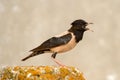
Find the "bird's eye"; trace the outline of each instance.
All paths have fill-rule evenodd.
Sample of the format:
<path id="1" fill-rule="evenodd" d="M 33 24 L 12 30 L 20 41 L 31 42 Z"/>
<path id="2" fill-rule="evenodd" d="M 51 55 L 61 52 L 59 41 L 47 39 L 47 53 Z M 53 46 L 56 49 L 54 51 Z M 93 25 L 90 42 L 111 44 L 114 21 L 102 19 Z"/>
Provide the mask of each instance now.
<path id="1" fill-rule="evenodd" d="M 82 28 L 85 28 L 85 26 L 82 26 Z"/>

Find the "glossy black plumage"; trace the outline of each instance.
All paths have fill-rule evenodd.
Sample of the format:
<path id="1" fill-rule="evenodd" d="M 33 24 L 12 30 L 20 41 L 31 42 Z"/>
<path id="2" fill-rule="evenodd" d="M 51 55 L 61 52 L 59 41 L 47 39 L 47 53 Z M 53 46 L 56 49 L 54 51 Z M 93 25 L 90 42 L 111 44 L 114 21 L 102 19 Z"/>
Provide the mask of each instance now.
<path id="1" fill-rule="evenodd" d="M 42 51 L 43 49 L 43 51 L 51 49 L 51 48 L 63 45 L 67 44 L 71 39 L 72 37 L 73 36 L 69 33 L 65 35 L 60 37 L 53 37 L 44 42 L 39 46 L 37 48 L 30 50 L 34 52 L 37 51 Z"/>

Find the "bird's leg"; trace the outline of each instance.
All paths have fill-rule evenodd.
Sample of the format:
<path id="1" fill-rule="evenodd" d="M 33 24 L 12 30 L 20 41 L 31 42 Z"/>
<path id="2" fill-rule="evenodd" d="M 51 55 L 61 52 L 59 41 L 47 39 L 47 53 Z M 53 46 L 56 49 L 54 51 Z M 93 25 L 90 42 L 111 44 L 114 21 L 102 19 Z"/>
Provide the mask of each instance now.
<path id="1" fill-rule="evenodd" d="M 55 58 L 57 54 L 58 53 L 53 53 L 51 56 L 51 57 L 55 63 L 56 62 L 59 66 L 64 66 L 62 67 L 66 66 L 64 65 L 59 61 L 56 59 Z"/>
<path id="2" fill-rule="evenodd" d="M 55 59 L 55 58 L 57 54 L 58 53 L 54 53 L 50 56 Z"/>

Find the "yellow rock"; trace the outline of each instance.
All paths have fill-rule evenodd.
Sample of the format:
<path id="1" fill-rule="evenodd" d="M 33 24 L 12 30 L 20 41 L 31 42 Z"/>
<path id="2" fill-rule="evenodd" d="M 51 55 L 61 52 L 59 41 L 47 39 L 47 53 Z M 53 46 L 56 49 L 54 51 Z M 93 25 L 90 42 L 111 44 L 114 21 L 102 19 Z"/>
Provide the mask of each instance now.
<path id="1" fill-rule="evenodd" d="M 85 80 L 82 73 L 77 69 L 73 67 L 63 67 L 47 66 L 17 66 L 13 67 L 5 67 L 0 70 L 0 80 Z"/>

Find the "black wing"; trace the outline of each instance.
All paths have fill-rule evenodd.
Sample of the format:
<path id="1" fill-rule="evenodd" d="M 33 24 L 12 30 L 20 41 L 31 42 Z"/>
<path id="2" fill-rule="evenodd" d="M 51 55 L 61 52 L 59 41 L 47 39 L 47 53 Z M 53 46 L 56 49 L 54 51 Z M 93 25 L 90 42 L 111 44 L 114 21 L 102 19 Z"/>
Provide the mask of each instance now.
<path id="1" fill-rule="evenodd" d="M 65 35 L 60 37 L 53 37 L 44 42 L 39 46 L 38 47 L 31 50 L 32 51 L 39 51 L 44 50 L 42 51 L 46 50 L 50 50 L 48 49 L 59 46 L 66 44 L 70 41 L 72 37 L 71 33 L 69 33 Z"/>

